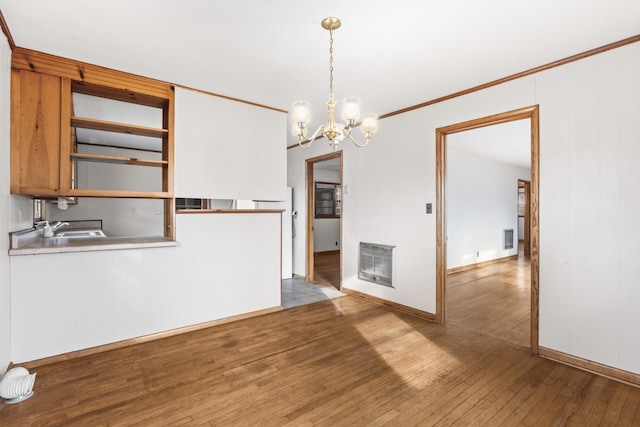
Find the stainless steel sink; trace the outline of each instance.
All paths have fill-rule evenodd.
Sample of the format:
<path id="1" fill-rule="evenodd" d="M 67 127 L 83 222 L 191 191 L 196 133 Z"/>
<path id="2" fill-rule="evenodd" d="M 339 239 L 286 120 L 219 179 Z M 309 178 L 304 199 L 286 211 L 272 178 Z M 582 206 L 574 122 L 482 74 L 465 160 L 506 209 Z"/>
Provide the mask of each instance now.
<path id="1" fill-rule="evenodd" d="M 54 235 L 54 238 L 105 238 L 107 237 L 103 231 L 99 229 L 94 229 L 92 230 L 68 230 L 59 232 Z"/>

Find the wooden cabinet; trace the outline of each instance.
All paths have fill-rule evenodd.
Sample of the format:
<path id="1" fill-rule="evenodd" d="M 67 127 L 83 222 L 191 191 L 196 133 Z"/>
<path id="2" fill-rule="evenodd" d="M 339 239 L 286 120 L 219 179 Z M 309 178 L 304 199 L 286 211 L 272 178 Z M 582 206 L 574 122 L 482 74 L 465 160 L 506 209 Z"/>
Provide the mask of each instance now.
<path id="1" fill-rule="evenodd" d="M 172 167 L 172 140 L 170 136 L 170 99 L 166 98 L 72 80 L 67 78 L 24 70 L 12 69 L 11 120 L 11 193 L 42 198 L 63 196 L 161 198 L 173 198 Z M 137 114 L 128 114 L 123 121 L 105 120 L 102 116 L 122 116 L 118 109 L 138 111 L 145 108 L 153 111 L 156 121 L 153 127 L 136 123 Z M 152 177 L 152 185 L 139 185 L 144 179 L 138 179 L 144 166 Z M 77 169 L 79 164 L 83 165 L 85 180 L 79 186 Z M 81 116 L 85 109 L 97 111 L 99 116 Z M 76 95 L 83 96 L 85 105 L 80 106 L 75 103 Z M 138 139 L 121 141 L 117 135 Z M 95 163 L 101 166 L 90 167 L 86 163 Z M 127 178 L 127 167 L 131 173 L 131 179 Z"/>
<path id="2" fill-rule="evenodd" d="M 52 199 L 59 197 L 85 197 L 162 199 L 164 203 L 164 236 L 174 238 L 173 219 L 175 204 L 173 197 L 173 132 L 174 98 L 173 87 L 167 83 L 93 65 L 16 47 L 12 52 L 11 99 L 11 193 L 37 198 Z M 101 103 L 97 110 L 109 110 L 106 118 L 99 115 L 84 115 L 75 101 L 77 95 L 119 103 L 127 107 L 141 107 L 155 110 L 155 124 L 150 126 L 136 122 L 135 114 L 113 114 L 112 107 L 104 108 L 108 103 Z M 123 145 L 115 135 L 152 140 L 152 146 L 140 146 L 126 141 Z M 79 133 L 95 132 L 89 138 L 81 139 Z M 81 187 L 77 184 L 80 175 L 86 178 Z"/>
<path id="3" fill-rule="evenodd" d="M 314 190 L 315 192 L 315 218 L 339 218 L 341 214 L 341 189 L 340 184 L 334 183 L 316 181 Z"/>
<path id="4" fill-rule="evenodd" d="M 61 103 L 63 78 L 22 70 L 12 70 L 11 87 L 11 193 L 38 196 L 58 196 L 60 192 L 60 154 L 61 132 Z"/>
<path id="5" fill-rule="evenodd" d="M 62 140 L 62 148 L 69 153 L 64 156 L 61 175 L 64 184 L 69 187 L 68 194 L 74 196 L 94 196 L 163 198 L 172 197 L 172 186 L 169 177 L 170 163 L 169 142 L 168 99 L 143 95 L 115 89 L 73 81 L 71 85 L 70 125 L 72 130 L 70 135 Z"/>

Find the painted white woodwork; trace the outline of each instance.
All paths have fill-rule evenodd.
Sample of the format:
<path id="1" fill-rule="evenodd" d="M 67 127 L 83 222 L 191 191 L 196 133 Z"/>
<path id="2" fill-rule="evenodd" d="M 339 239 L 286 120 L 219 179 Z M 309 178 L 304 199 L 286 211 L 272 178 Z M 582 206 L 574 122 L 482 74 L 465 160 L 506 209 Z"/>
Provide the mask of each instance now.
<path id="1" fill-rule="evenodd" d="M 8 253 L 9 243 L 8 234 L 11 230 L 12 223 L 11 218 L 12 198 L 17 196 L 10 196 L 9 192 L 10 172 L 10 79 L 11 51 L 4 33 L 0 37 L 0 176 L 0 236 L 4 237 L 0 239 L 0 376 L 4 374 L 11 360 L 11 347 L 10 314 L 11 310 L 10 299 L 10 265 Z M 27 212 L 30 219 L 32 212 Z"/>
<path id="2" fill-rule="evenodd" d="M 536 104 L 540 105 L 540 307 L 539 345 L 634 373 L 640 373 L 640 342 L 637 338 L 637 329 L 640 324 L 640 289 L 637 285 L 640 267 L 634 258 L 640 231 L 637 213 L 640 208 L 640 169 L 637 165 L 640 153 L 640 43 L 636 43 L 480 91 L 381 120 L 378 132 L 366 148 L 358 149 L 344 145 L 344 184 L 350 188 L 343 196 L 343 286 L 431 313 L 435 313 L 435 256 L 436 238 L 435 215 L 425 214 L 425 203 L 435 203 L 435 132 L 437 128 Z M 359 241 L 396 245 L 396 289 L 372 285 L 357 279 Z M 289 184 L 304 193 L 304 159 L 326 153 L 330 150 L 321 143 L 307 150 L 289 149 Z M 294 273 L 304 275 L 304 235 L 294 243 Z M 304 224 L 304 203 L 298 199 L 299 224 Z"/>
<path id="3" fill-rule="evenodd" d="M 285 113 L 177 87 L 175 91 L 175 176 L 174 189 L 176 197 L 282 201 L 285 197 L 286 177 L 286 143 L 287 125 Z"/>
<path id="4" fill-rule="evenodd" d="M 280 259 L 280 213 L 239 214 L 215 214 L 177 215 L 176 220 L 178 247 L 166 248 L 20 256 L 11 258 L 11 318 L 12 360 L 17 363 L 60 354 L 259 310 L 281 306 Z"/>
<path id="5" fill-rule="evenodd" d="M 517 179 L 530 180 L 530 170 L 501 162 L 471 153 L 455 150 L 448 148 L 447 153 L 447 179 L 446 183 L 447 219 L 447 268 L 453 268 L 510 256 L 518 254 L 517 234 L 518 228 L 517 206 L 518 190 Z M 514 245 L 512 249 L 503 249 L 503 229 L 512 229 L 514 233 Z M 455 142 L 457 134 L 447 136 L 447 143 Z M 530 132 L 523 138 L 530 144 Z M 482 146 L 483 141 L 477 140 L 472 143 Z M 526 153 L 531 152 L 527 146 Z"/>

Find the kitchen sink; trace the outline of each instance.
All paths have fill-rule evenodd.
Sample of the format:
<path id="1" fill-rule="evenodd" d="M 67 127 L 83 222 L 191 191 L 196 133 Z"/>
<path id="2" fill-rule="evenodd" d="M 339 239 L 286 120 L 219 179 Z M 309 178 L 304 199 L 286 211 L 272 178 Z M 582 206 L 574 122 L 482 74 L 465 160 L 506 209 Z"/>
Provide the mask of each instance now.
<path id="1" fill-rule="evenodd" d="M 105 238 L 107 237 L 103 231 L 99 229 L 93 229 L 91 230 L 68 230 L 59 232 L 54 235 L 55 238 Z"/>

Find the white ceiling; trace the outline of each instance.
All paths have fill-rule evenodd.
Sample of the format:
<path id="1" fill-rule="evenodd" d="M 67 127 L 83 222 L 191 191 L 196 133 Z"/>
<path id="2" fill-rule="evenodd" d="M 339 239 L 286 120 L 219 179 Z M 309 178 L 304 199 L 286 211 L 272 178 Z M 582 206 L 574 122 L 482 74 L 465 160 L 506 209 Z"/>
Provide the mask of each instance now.
<path id="1" fill-rule="evenodd" d="M 441 1 L 409 0 L 334 0 L 312 1 L 288 0 L 55 0 L 0 0 L 0 7 L 16 45 L 287 110 L 295 100 L 308 100 L 317 114 L 311 126 L 325 118 L 324 105 L 328 92 L 328 32 L 321 28 L 320 21 L 327 16 L 338 16 L 343 26 L 334 33 L 335 96 L 339 100 L 349 95 L 362 98 L 364 112 L 388 113 L 478 85 L 636 35 L 640 26 L 640 0 L 457 0 Z"/>
<path id="2" fill-rule="evenodd" d="M 531 169 L 531 142 L 530 119 L 519 120 L 475 129 L 448 135 L 446 141 L 447 149 L 465 152 L 523 168 Z"/>

